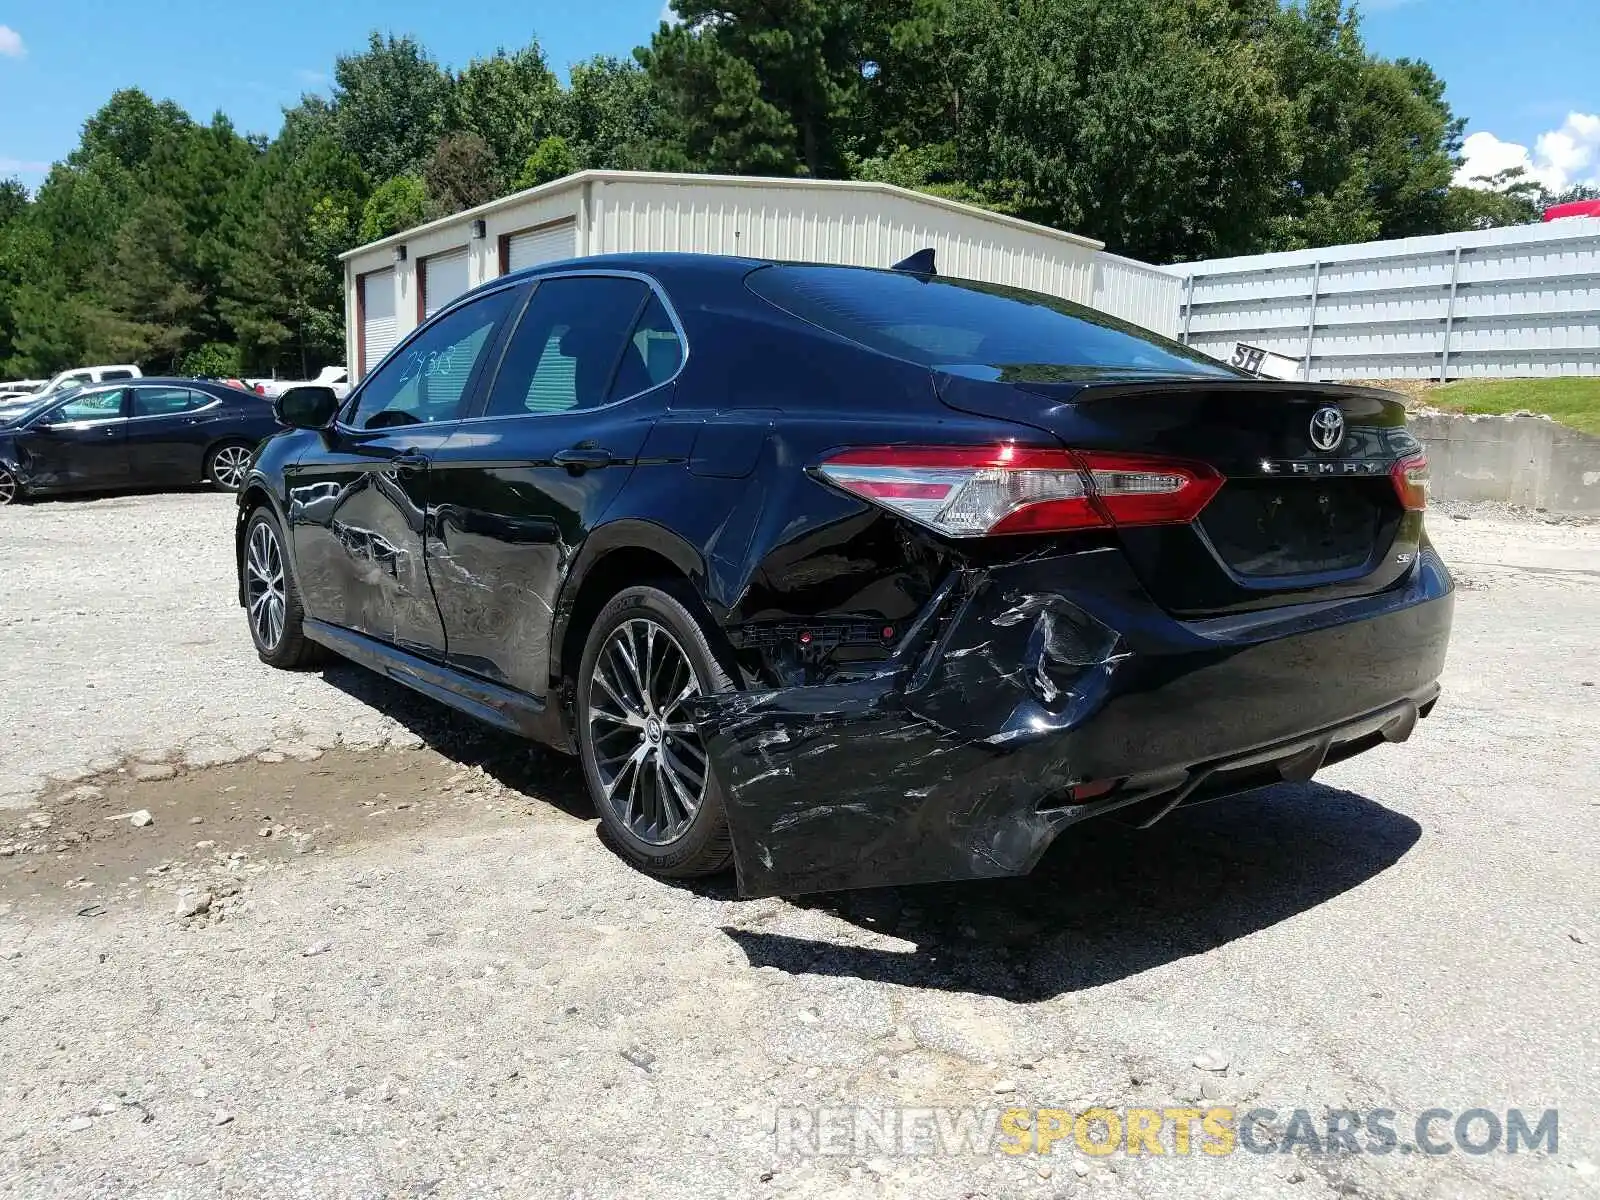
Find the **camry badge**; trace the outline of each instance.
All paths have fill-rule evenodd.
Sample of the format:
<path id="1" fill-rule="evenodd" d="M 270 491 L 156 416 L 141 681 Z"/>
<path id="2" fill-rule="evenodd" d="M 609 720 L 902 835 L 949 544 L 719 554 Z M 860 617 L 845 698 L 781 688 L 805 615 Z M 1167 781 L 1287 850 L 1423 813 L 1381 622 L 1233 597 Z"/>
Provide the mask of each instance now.
<path id="1" fill-rule="evenodd" d="M 1314 448 L 1325 452 L 1334 450 L 1343 442 L 1345 425 L 1344 418 L 1339 408 L 1329 406 L 1318 409 L 1310 421 L 1310 439 Z"/>

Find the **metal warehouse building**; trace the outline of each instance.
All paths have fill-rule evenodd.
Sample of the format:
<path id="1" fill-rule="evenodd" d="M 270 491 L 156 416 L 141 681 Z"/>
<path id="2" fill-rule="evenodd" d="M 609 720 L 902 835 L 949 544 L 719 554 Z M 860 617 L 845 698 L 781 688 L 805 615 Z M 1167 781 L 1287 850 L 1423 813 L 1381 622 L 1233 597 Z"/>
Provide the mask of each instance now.
<path id="1" fill-rule="evenodd" d="M 947 200 L 880 183 L 594 171 L 587 170 L 361 247 L 342 256 L 345 269 L 348 362 L 359 377 L 372 368 L 402 337 L 449 301 L 481 283 L 520 268 L 572 257 L 624 252 L 699 252 L 884 267 L 927 247 L 935 248 L 940 274 L 1023 287 L 1087 304 L 1173 337 L 1177 330 L 1182 280 L 1166 271 L 1105 253 L 1097 241 Z"/>

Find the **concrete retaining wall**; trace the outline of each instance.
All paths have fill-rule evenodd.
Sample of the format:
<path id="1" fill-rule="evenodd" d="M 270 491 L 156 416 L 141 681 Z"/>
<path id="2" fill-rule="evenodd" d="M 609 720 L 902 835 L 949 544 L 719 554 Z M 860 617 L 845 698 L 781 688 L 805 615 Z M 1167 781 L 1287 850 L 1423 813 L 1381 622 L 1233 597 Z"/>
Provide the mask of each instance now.
<path id="1" fill-rule="evenodd" d="M 1497 501 L 1558 513 L 1600 515 L 1600 439 L 1538 416 L 1467 416 L 1439 413 L 1413 413 L 1408 427 L 1427 447 L 1434 495 L 1444 500 Z"/>

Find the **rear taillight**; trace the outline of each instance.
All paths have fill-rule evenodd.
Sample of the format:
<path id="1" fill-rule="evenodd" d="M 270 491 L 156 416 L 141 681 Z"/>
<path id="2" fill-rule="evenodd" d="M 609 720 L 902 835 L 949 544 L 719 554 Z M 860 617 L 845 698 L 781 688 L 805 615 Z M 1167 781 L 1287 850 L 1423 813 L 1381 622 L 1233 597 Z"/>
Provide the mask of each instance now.
<path id="1" fill-rule="evenodd" d="M 1418 454 L 1399 460 L 1391 469 L 1390 473 L 1398 498 L 1406 510 L 1420 512 L 1426 509 L 1430 483 L 1429 466 L 1425 455 Z"/>
<path id="2" fill-rule="evenodd" d="M 1221 476 L 1205 465 L 1137 455 L 1024 448 L 1007 445 L 990 448 L 958 447 L 878 447 L 849 449 L 830 456 L 817 468 L 820 475 L 841 488 L 950 536 L 965 537 L 1188 522 L 1195 518 L 1221 486 Z"/>

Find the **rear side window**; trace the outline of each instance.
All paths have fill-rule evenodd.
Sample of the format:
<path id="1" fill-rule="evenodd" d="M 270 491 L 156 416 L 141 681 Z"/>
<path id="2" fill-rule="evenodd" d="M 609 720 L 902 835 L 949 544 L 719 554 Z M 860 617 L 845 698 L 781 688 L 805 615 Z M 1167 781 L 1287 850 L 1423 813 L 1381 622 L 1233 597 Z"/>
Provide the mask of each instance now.
<path id="1" fill-rule="evenodd" d="M 172 415 L 194 410 L 212 401 L 212 397 L 185 388 L 165 387 L 141 387 L 133 389 L 133 400 L 132 417 L 143 417 Z"/>
<path id="2" fill-rule="evenodd" d="M 1233 372 L 1205 356 L 1108 315 L 1065 300 L 998 285 L 888 271 L 796 265 L 764 268 L 749 276 L 749 289 L 774 305 L 810 323 L 875 350 L 930 367 L 962 365 L 994 368 L 998 378 L 1011 369 L 1034 366 L 1233 376 Z"/>
<path id="3" fill-rule="evenodd" d="M 646 367 L 634 339 L 639 333 L 640 316 L 654 295 L 642 281 L 626 278 L 601 276 L 552 278 L 539 284 L 507 346 L 485 414 L 489 416 L 544 415 L 595 408 L 651 386 L 646 375 L 642 386 L 635 386 Z M 616 387 L 626 371 L 632 390 L 618 395 Z"/>
<path id="4" fill-rule="evenodd" d="M 102 380 L 108 382 L 112 381 L 125 380 L 134 378 L 133 371 L 118 369 L 104 371 L 101 376 Z"/>

